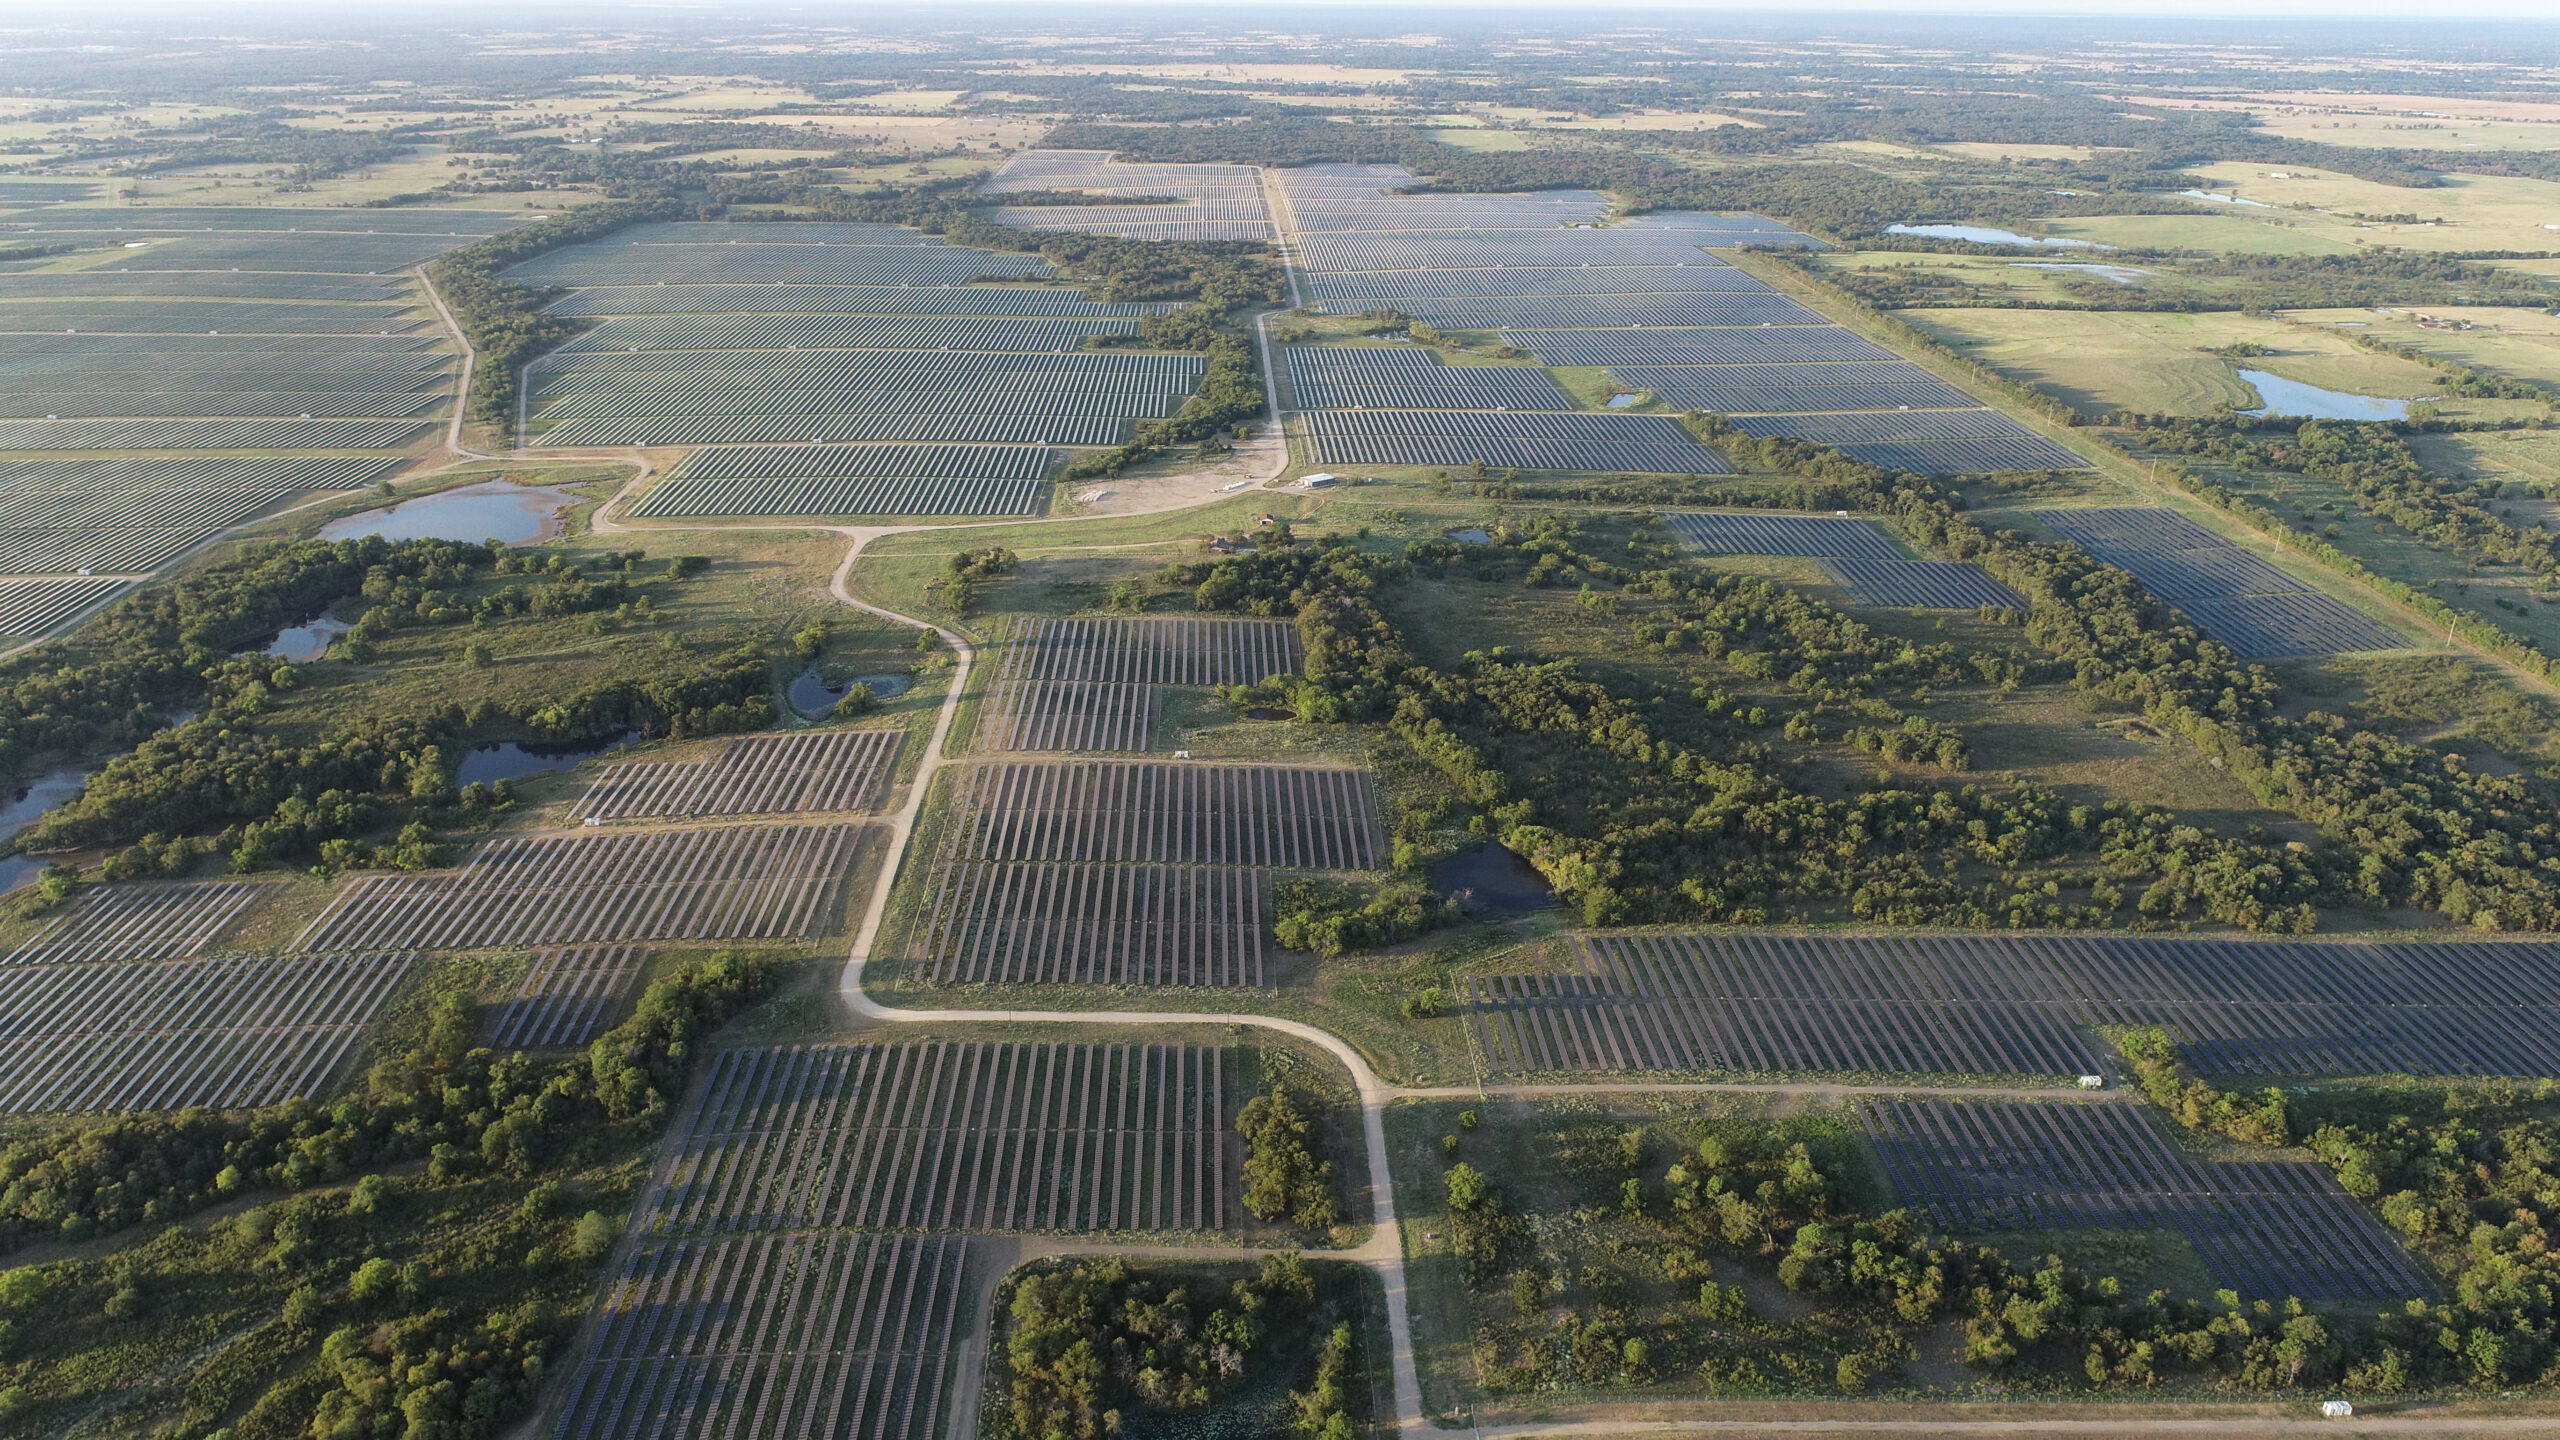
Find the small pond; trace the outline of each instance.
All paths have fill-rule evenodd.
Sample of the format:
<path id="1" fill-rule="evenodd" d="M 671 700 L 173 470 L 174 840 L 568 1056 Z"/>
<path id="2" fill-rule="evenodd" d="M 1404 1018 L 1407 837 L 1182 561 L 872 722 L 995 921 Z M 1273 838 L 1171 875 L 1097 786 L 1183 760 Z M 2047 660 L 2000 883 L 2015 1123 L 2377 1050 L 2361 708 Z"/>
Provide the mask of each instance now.
<path id="1" fill-rule="evenodd" d="M 2085 240 L 2063 237 L 2036 237 L 1984 226 L 1953 224 L 1910 225 L 1895 224 L 1886 227 L 1886 233 L 1958 240 L 1979 243 L 2051 248 L 2112 249 L 2117 248 Z"/>
<path id="2" fill-rule="evenodd" d="M 2269 209 L 2280 208 L 2267 202 L 2231 195 L 2195 189 L 2189 189 L 2178 192 L 2184 197 L 2218 204 Z"/>
<path id="3" fill-rule="evenodd" d="M 560 532 L 560 514 L 582 498 L 564 487 L 533 487 L 496 480 L 452 489 L 336 520 L 321 528 L 320 538 L 332 541 L 377 534 L 389 540 L 434 539 L 468 542 L 495 539 L 512 545 L 546 539 Z"/>
<path id="4" fill-rule="evenodd" d="M 325 616 L 302 625 L 284 628 L 263 650 L 263 654 L 297 664 L 313 662 L 322 658 L 336 638 L 349 632 L 352 627 L 347 623 Z"/>
<path id="5" fill-rule="evenodd" d="M 2020 268 L 2094 275 L 2120 285 L 2134 285 L 2155 272 L 2132 266 L 2091 263 L 2057 262 L 2017 262 L 2010 268 Z"/>
<path id="6" fill-rule="evenodd" d="M 1606 402 L 1606 406 L 1612 409 L 1625 408 L 1640 403 L 1644 397 L 1640 393 L 1624 392 L 1612 395 Z"/>
<path id="7" fill-rule="evenodd" d="M 2286 379 L 2261 370 L 2242 368 L 2237 373 L 2257 391 L 2264 402 L 2260 408 L 2241 413 L 2322 419 L 2377 421 L 2407 418 L 2410 401 L 2333 391 Z"/>
<path id="8" fill-rule="evenodd" d="M 794 679 L 787 693 L 788 703 L 795 712 L 805 718 L 815 719 L 827 716 L 855 682 L 868 686 L 876 699 L 885 701 L 912 689 L 913 680 L 909 674 L 887 673 L 857 676 L 847 681 L 830 682 L 819 667 L 811 666 Z"/>
<path id="9" fill-rule="evenodd" d="M 1492 543 L 1490 533 L 1481 527 L 1469 527 L 1449 532 L 1449 537 L 1463 544 L 1474 545 L 1487 545 Z"/>
<path id="10" fill-rule="evenodd" d="M 616 750 L 639 738 L 638 732 L 628 732 L 608 739 L 560 743 L 495 742 L 476 745 L 462 760 L 456 779 L 457 785 L 519 779 L 526 776 L 569 769 L 583 761 Z"/>
<path id="11" fill-rule="evenodd" d="M 1548 882 L 1525 858 L 1504 846 L 1486 841 L 1466 848 L 1431 866 L 1427 881 L 1436 892 L 1456 901 L 1462 911 L 1471 916 L 1495 918 L 1525 914 L 1555 907 L 1558 903 Z"/>
<path id="12" fill-rule="evenodd" d="M 75 797 L 90 776 L 86 771 L 63 769 L 36 779 L 16 801 L 0 809 L 0 840 L 12 839 L 47 811 Z M 33 882 L 50 860 L 13 854 L 0 859 L 0 894 Z"/>

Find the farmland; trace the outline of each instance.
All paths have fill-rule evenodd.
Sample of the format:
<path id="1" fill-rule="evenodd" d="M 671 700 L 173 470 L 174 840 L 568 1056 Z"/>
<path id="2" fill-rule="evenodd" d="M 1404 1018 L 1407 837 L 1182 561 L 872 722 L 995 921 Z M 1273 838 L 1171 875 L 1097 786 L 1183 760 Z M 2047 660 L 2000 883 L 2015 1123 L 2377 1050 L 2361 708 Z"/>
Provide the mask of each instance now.
<path id="1" fill-rule="evenodd" d="M 1096 197 L 1093 205 L 998 207 L 993 213 L 1000 221 L 1027 229 L 1073 231 L 1142 240 L 1254 240 L 1274 237 L 1259 167 L 1211 164 L 1119 164 L 1103 151 L 1035 149 L 1016 154 L 979 185 L 982 193 L 992 196 L 1027 190 L 1087 191 Z M 1175 200 L 1180 203 L 1109 203 L 1114 197 Z"/>

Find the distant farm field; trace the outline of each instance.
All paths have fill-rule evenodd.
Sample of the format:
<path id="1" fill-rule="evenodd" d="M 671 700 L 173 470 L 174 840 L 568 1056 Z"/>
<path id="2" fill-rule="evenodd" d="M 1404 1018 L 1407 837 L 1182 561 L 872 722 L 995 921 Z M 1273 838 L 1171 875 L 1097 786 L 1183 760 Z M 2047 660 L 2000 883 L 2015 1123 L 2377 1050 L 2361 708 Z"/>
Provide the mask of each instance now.
<path id="1" fill-rule="evenodd" d="M 2409 398 L 2439 394 L 2443 378 L 2424 365 L 2359 350 L 2344 336 L 2230 312 L 2191 314 L 2115 313 L 2041 310 L 1954 309 L 1905 311 L 1901 317 L 1985 365 L 2050 392 L 2091 417 L 2124 407 L 2148 413 L 2195 414 L 2256 407 L 2261 401 L 2230 360 L 2205 352 L 2241 343 L 2265 345 L 2276 353 L 2245 362 L 2288 379 L 2354 394 Z"/>

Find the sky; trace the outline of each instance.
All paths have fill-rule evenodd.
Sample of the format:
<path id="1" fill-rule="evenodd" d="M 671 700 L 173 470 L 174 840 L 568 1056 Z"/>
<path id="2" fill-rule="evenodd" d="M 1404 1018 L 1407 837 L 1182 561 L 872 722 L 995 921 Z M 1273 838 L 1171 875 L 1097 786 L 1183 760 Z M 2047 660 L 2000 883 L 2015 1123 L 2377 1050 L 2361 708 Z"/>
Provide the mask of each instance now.
<path id="1" fill-rule="evenodd" d="M 2139 21 L 2167 17 L 2244 20 L 2256 17 L 2432 23 L 2468 19 L 2528 22 L 2560 39 L 2560 0 L 1789 0 L 1781 6 L 1762 0 L 1398 0 L 1397 13 L 1465 12 L 1494 18 L 1519 11 L 1549 16 L 1652 11 L 1700 15 L 1871 14 L 1882 17 L 2034 15 Z M 635 19 L 679 14 L 698 20 L 725 12 L 822 20 L 918 10 L 912 0 L 598 0 L 494 5 L 491 0 L 409 0 L 397 11 L 402 21 L 475 25 L 498 13 L 517 23 L 592 23 L 619 13 Z M 929 7 L 942 14 L 982 9 L 1067 14 L 1157 9 L 1174 14 L 1250 17 L 1288 11 L 1355 11 L 1374 22 L 1380 10 L 1373 0 L 1001 0 L 947 0 Z M 215 25 L 263 16 L 343 18 L 350 13 L 343 0 L 135 0 L 93 17 L 107 24 L 129 24 L 144 17 Z M 0 0 L 0 27 L 78 27 L 78 13 L 65 11 L 57 0 Z"/>

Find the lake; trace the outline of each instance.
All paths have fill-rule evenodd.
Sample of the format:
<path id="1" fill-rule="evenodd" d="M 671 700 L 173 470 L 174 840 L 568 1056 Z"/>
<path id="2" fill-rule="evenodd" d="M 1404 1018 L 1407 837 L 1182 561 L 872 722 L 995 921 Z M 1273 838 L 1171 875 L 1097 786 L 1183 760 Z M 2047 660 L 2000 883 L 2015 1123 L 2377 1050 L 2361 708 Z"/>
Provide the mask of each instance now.
<path id="1" fill-rule="evenodd" d="M 42 814 L 76 796 L 90 775 L 86 771 L 63 769 L 38 778 L 15 802 L 0 808 L 0 840 L 11 839 L 36 821 Z M 0 894 L 33 882 L 49 860 L 21 855 L 0 856 Z"/>
<path id="2" fill-rule="evenodd" d="M 2015 246 L 2109 250 L 2117 247 L 2079 239 L 2063 237 L 2035 237 L 1989 227 L 1958 224 L 1907 225 L 1895 224 L 1886 227 L 1886 233 Z"/>
<path id="3" fill-rule="evenodd" d="M 2237 373 L 2256 390 L 2264 403 L 2258 409 L 2241 412 L 2252 415 L 2371 421 L 2406 419 L 2410 401 L 2337 392 L 2298 382 L 2260 370 L 2240 368 Z"/>
<path id="4" fill-rule="evenodd" d="M 493 742 L 476 745 L 462 760 L 456 779 L 457 785 L 519 779 L 530 775 L 571 769 L 583 761 L 616 750 L 639 738 L 635 730 L 605 740 L 558 743 Z"/>
<path id="5" fill-rule="evenodd" d="M 335 520 L 321 528 L 320 538 L 332 541 L 377 534 L 388 540 L 437 539 L 468 543 L 493 539 L 512 545 L 541 540 L 560 533 L 560 513 L 582 499 L 565 487 L 532 487 L 496 480 L 453 489 Z"/>

